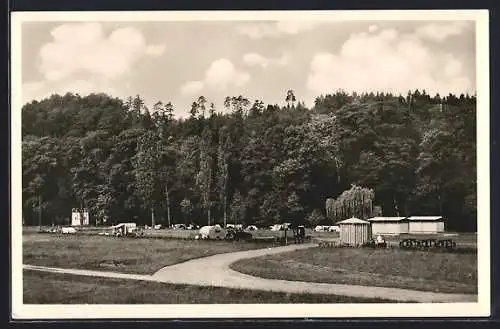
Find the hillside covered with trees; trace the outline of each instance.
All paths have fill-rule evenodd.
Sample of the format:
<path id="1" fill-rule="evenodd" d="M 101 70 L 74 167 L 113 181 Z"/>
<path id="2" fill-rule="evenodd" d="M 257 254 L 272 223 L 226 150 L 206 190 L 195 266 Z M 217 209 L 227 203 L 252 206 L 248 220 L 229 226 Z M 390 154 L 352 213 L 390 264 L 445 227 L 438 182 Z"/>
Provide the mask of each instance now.
<path id="1" fill-rule="evenodd" d="M 303 221 L 309 225 L 333 223 L 351 214 L 343 210 L 342 205 L 360 201 L 362 206 L 356 216 L 365 218 L 377 213 L 385 216 L 426 215 L 442 215 L 448 219 L 448 231 L 472 231 L 476 229 L 476 97 L 466 95 L 432 96 L 417 90 L 405 96 L 386 94 L 348 94 L 342 91 L 318 97 L 310 110 L 290 91 L 284 95 L 286 106 L 268 105 L 259 100 L 252 101 L 243 96 L 227 97 L 222 107 L 218 108 L 202 95 L 192 103 L 189 118 L 175 119 L 173 104 L 159 102 L 148 110 L 139 96 L 122 100 L 103 94 L 94 94 L 84 97 L 67 93 L 27 104 L 22 109 L 23 216 L 26 225 L 38 225 L 38 210 L 41 205 L 43 224 L 67 224 L 73 207 L 89 208 L 91 224 L 109 224 L 126 221 L 136 221 L 140 224 L 194 223 L 201 225 L 227 222 L 263 225 L 286 221 Z"/>

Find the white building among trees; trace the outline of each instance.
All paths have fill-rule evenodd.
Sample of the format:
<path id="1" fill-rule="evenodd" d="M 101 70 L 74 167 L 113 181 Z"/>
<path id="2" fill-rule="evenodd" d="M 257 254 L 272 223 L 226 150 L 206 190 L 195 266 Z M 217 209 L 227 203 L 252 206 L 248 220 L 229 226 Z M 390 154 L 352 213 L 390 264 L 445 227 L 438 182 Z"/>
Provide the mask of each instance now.
<path id="1" fill-rule="evenodd" d="M 71 226 L 84 226 L 89 225 L 89 214 L 87 209 L 82 209 L 74 208 L 72 209 Z"/>
<path id="2" fill-rule="evenodd" d="M 406 217 L 375 217 L 367 219 L 371 224 L 372 233 L 375 235 L 379 234 L 396 235 L 407 233 L 409 232 L 409 223 Z"/>
<path id="3" fill-rule="evenodd" d="M 445 231 L 445 227 L 444 218 L 441 216 L 412 216 L 408 218 L 409 222 L 409 233 L 439 233 Z"/>

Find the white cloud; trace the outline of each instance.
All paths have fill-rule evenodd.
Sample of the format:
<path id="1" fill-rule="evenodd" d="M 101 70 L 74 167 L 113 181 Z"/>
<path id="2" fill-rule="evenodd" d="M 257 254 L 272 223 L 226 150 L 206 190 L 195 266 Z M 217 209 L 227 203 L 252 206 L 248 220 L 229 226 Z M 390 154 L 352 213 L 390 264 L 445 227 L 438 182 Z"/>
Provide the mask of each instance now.
<path id="1" fill-rule="evenodd" d="M 164 45 L 151 45 L 146 48 L 146 53 L 151 56 L 155 57 L 159 57 L 160 56 L 165 52 L 166 48 L 166 46 Z"/>
<path id="2" fill-rule="evenodd" d="M 259 65 L 263 67 L 267 67 L 269 63 L 269 60 L 261 55 L 257 53 L 248 53 L 243 56 L 243 62 L 248 65 L 251 66 Z"/>
<path id="3" fill-rule="evenodd" d="M 51 31 L 52 41 L 42 46 L 39 54 L 41 62 L 39 69 L 48 81 L 58 81 L 83 72 L 93 76 L 108 79 L 117 79 L 129 72 L 131 67 L 138 61 L 147 56 L 156 57 L 161 55 L 165 50 L 165 45 L 148 45 L 145 38 L 139 30 L 132 28 L 122 28 L 114 30 L 109 36 L 104 35 L 103 27 L 97 23 L 76 23 L 60 25 Z"/>
<path id="4" fill-rule="evenodd" d="M 352 35 L 342 46 L 339 54 L 323 53 L 317 53 L 313 58 L 310 65 L 310 72 L 307 84 L 308 89 L 317 93 L 329 93 L 339 89 L 344 89 L 348 91 L 382 91 L 406 94 L 407 90 L 424 89 L 430 93 L 437 93 L 444 94 L 450 92 L 456 93 L 471 92 L 471 83 L 462 70 L 462 65 L 458 59 L 451 54 L 431 51 L 418 37 L 409 35 L 401 35 L 395 30 L 383 30 L 376 34 L 361 33 Z"/>
<path id="5" fill-rule="evenodd" d="M 415 35 L 419 37 L 429 39 L 437 42 L 441 42 L 449 37 L 459 35 L 468 27 L 468 22 L 464 21 L 458 21 L 460 22 L 442 23 L 431 23 L 417 27 L 415 30 Z"/>
<path id="6" fill-rule="evenodd" d="M 210 66 L 206 72 L 205 77 L 205 82 L 209 85 L 215 88 L 225 90 L 229 84 L 233 84 L 237 86 L 240 86 L 244 84 L 249 80 L 249 76 L 247 72 L 238 71 L 230 60 L 223 58 L 213 62 Z"/>
<path id="7" fill-rule="evenodd" d="M 380 28 L 376 25 L 370 25 L 368 29 L 370 33 L 374 33 Z"/>
<path id="8" fill-rule="evenodd" d="M 256 24 L 248 24 L 236 27 L 236 31 L 240 34 L 245 35 L 253 39 L 261 39 L 267 37 L 277 37 L 280 35 L 278 30 L 273 25 L 265 23 L 260 23 Z"/>
<path id="9" fill-rule="evenodd" d="M 203 80 L 185 82 L 181 87 L 181 92 L 184 94 L 193 94 L 205 88 L 209 88 L 221 91 L 226 90 L 228 87 L 233 86 L 239 87 L 244 85 L 250 80 L 250 76 L 247 72 L 238 70 L 231 61 L 225 58 L 221 58 L 211 63 L 211 64 L 206 71 Z"/>
<path id="10" fill-rule="evenodd" d="M 115 30 L 106 36 L 100 23 L 74 23 L 60 25 L 51 31 L 52 41 L 43 45 L 39 52 L 39 69 L 45 80 L 27 82 L 22 85 L 22 98 L 25 103 L 35 99 L 39 100 L 53 94 L 78 93 L 83 96 L 92 93 L 105 92 L 117 97 L 127 97 L 124 93 L 128 88 L 129 83 L 124 77 L 129 74 L 134 64 L 147 57 L 158 57 L 164 53 L 166 46 L 161 44 L 148 44 L 142 33 L 138 29 L 124 27 Z"/>
<path id="11" fill-rule="evenodd" d="M 39 81 L 35 82 L 28 82 L 23 84 L 21 90 L 21 95 L 22 103 L 24 104 L 29 102 L 34 99 L 38 99 L 41 98 L 39 94 L 43 94 L 42 90 L 44 89 L 46 83 Z"/>
<path id="12" fill-rule="evenodd" d="M 303 31 L 308 31 L 313 29 L 320 24 L 316 21 L 290 21 L 286 20 L 288 21 L 280 21 L 276 23 L 276 26 L 279 31 L 283 33 L 291 34 L 293 35 Z"/>
<path id="13" fill-rule="evenodd" d="M 197 93 L 202 90 L 204 86 L 204 82 L 202 81 L 190 81 L 181 86 L 181 93 L 187 95 L 192 95 Z"/>
<path id="14" fill-rule="evenodd" d="M 77 45 L 87 45 L 92 44 L 103 37 L 103 32 L 100 24 L 96 23 L 84 23 L 82 24 L 66 24 L 60 25 L 52 30 L 51 34 L 55 42 L 64 43 L 71 43 Z"/>
<path id="15" fill-rule="evenodd" d="M 262 68 L 266 68 L 270 66 L 276 66 L 281 67 L 285 66 L 289 64 L 289 59 L 290 57 L 288 53 L 284 53 L 281 57 L 277 58 L 267 58 L 257 53 L 248 53 L 243 56 L 243 61 L 246 65 L 251 66 L 261 66 Z"/>
<path id="16" fill-rule="evenodd" d="M 452 56 L 448 56 L 448 58 L 443 70 L 444 70 L 444 75 L 448 77 L 453 77 L 459 75 L 462 70 L 462 63 L 456 59 Z"/>
<path id="17" fill-rule="evenodd" d="M 313 29 L 320 24 L 320 22 L 314 21 L 300 21 L 289 20 L 285 21 L 279 21 L 271 23 L 261 23 L 240 25 L 235 29 L 239 33 L 245 35 L 253 39 L 271 38 L 275 38 L 280 37 L 284 35 L 295 35 L 299 33 L 304 31 L 308 31 Z"/>

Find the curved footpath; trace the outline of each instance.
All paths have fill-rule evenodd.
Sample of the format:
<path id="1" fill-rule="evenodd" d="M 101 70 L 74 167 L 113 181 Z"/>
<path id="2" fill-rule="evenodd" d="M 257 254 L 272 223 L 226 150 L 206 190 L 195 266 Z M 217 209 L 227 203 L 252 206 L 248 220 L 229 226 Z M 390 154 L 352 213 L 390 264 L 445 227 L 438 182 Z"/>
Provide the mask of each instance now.
<path id="1" fill-rule="evenodd" d="M 24 269 L 48 272 L 122 279 L 127 279 L 162 282 L 173 284 L 180 284 L 223 287 L 228 288 L 260 290 L 293 293 L 327 294 L 366 298 L 377 298 L 405 302 L 418 302 L 422 303 L 443 302 L 477 302 L 477 294 L 453 294 L 428 292 L 394 288 L 363 286 L 353 285 L 290 281 L 260 278 L 240 273 L 229 268 L 230 264 L 240 259 L 251 258 L 301 249 L 309 248 L 317 246 L 316 244 L 302 244 L 288 246 L 220 254 L 188 261 L 163 268 L 152 275 L 142 275 L 100 271 L 54 268 L 29 265 L 23 265 Z"/>

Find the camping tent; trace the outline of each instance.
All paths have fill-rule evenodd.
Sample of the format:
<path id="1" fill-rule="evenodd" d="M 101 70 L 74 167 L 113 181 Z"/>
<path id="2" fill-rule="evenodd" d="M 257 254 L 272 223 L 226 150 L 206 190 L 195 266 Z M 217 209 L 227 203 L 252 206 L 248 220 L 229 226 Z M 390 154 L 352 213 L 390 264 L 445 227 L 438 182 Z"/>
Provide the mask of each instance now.
<path id="1" fill-rule="evenodd" d="M 112 235 L 119 235 L 123 236 L 127 234 L 128 233 L 133 232 L 136 228 L 137 227 L 136 223 L 120 223 L 120 224 L 113 226 L 109 227 L 112 231 Z"/>
<path id="2" fill-rule="evenodd" d="M 225 239 L 227 232 L 227 230 L 219 226 L 220 225 L 216 225 L 214 226 L 204 226 L 200 229 L 199 233 L 200 233 L 202 239 L 208 239 L 221 240 Z"/>

